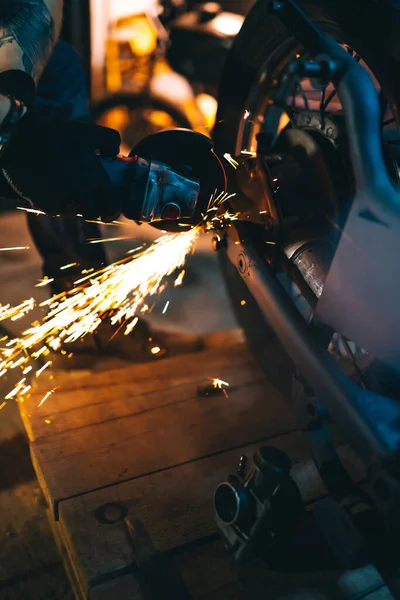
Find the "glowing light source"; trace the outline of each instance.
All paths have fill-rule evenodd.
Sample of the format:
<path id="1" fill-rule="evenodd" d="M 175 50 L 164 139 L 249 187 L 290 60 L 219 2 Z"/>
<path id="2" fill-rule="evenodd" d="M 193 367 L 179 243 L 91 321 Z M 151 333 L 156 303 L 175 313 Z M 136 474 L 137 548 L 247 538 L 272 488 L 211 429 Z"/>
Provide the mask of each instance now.
<path id="1" fill-rule="evenodd" d="M 245 18 L 240 15 L 233 13 L 228 13 L 224 12 L 215 17 L 212 23 L 214 28 L 220 33 L 231 36 L 234 36 L 238 34 L 242 26 Z"/>

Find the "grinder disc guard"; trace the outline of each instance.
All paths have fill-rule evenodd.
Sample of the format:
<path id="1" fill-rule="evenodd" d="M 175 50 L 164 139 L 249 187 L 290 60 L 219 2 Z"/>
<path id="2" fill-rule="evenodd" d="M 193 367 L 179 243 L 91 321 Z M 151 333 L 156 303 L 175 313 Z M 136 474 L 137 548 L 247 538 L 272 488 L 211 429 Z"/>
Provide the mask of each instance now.
<path id="1" fill-rule="evenodd" d="M 181 221 L 162 220 L 152 222 L 152 226 L 170 231 L 183 231 L 179 226 L 179 222 L 196 225 L 200 222 L 209 202 L 211 196 L 215 191 L 220 192 L 226 191 L 226 176 L 221 162 L 214 152 L 212 141 L 207 137 L 199 133 L 186 129 L 169 129 L 158 132 L 143 139 L 134 147 L 129 156 L 138 155 L 148 160 L 158 161 L 166 164 L 178 171 L 187 170 L 192 177 L 199 179 L 200 185 L 200 192 L 195 212 L 192 218 Z"/>

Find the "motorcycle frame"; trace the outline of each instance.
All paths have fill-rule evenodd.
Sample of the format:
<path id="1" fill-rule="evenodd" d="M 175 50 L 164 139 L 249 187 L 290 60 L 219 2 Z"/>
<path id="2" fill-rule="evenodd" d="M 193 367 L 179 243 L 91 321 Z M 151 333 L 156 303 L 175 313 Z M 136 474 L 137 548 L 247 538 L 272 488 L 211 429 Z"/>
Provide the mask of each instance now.
<path id="1" fill-rule="evenodd" d="M 301 374 L 295 398 L 300 420 L 309 440 L 316 465 L 333 498 L 343 504 L 348 498 L 360 496 L 357 486 L 351 480 L 342 464 L 330 439 L 327 424 L 327 414 L 340 427 L 348 441 L 367 467 L 368 497 L 389 530 L 399 524 L 393 522 L 400 499 L 399 455 L 400 443 L 400 402 L 362 388 L 349 380 L 300 314 L 277 279 L 270 265 L 257 253 L 247 224 L 239 221 L 235 223 L 226 239 L 226 257 L 235 266 L 261 311 Z M 271 9 L 298 41 L 315 57 L 323 55 L 335 64 L 333 81 L 347 117 L 351 156 L 356 183 L 355 203 L 359 194 L 368 194 L 368 204 L 374 217 L 384 222 L 392 218 L 400 218 L 400 196 L 394 188 L 388 176 L 381 149 L 380 127 L 380 108 L 372 78 L 339 44 L 323 35 L 293 0 L 270 2 Z M 387 580 L 396 579 L 396 563 L 387 559 L 383 569 L 388 575 Z M 303 381 L 311 387 L 316 398 L 305 399 Z M 311 419 L 307 413 L 310 404 L 318 418 Z"/>

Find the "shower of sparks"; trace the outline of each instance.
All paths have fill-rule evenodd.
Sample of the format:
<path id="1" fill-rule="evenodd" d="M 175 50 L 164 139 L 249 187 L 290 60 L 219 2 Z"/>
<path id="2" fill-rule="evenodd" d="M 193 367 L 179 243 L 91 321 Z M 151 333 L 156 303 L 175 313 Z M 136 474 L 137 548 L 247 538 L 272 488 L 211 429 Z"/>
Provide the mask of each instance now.
<path id="1" fill-rule="evenodd" d="M 7 319 L 14 321 L 19 319 L 29 312 L 34 309 L 35 305 L 35 300 L 32 298 L 24 301 L 20 304 L 14 307 L 9 305 L 0 306 L 0 321 Z"/>
<path id="2" fill-rule="evenodd" d="M 235 169 L 237 169 L 239 165 L 239 164 L 229 153 L 225 153 L 223 156 L 231 166 Z"/>
<path id="3" fill-rule="evenodd" d="M 19 247 L 10 247 L 0 248 L 0 252 L 11 251 L 18 251 L 31 249 L 29 248 L 31 247 L 27 246 Z"/>
<path id="4" fill-rule="evenodd" d="M 124 258 L 96 272 L 92 269 L 83 269 L 81 278 L 74 282 L 74 289 L 53 296 L 39 305 L 50 310 L 41 321 L 36 321 L 17 338 L 10 339 L 6 336 L 1 339 L 0 352 L 0 378 L 6 375 L 10 369 L 20 370 L 22 378 L 3 399 L 20 399 L 32 389 L 25 375 L 40 377 L 52 364 L 47 358 L 37 369 L 35 361 L 40 357 L 45 358 L 53 350 L 69 357 L 73 355 L 62 347 L 94 332 L 103 320 L 107 319 L 126 335 L 132 332 L 138 320 L 137 314 L 153 310 L 154 305 L 146 299 L 161 293 L 167 285 L 165 278 L 178 271 L 173 286 L 181 286 L 185 273 L 184 266 L 187 255 L 194 250 L 201 232 L 230 226 L 240 213 L 232 213 L 227 206 L 227 201 L 235 195 L 215 191 L 211 196 L 205 213 L 199 226 L 171 235 L 164 235 L 148 247 L 140 246 L 129 251 Z M 17 306 L 0 306 L 0 320 L 21 318 L 37 305 L 32 297 Z M 218 379 L 212 379 L 214 386 L 224 390 L 228 383 Z M 42 405 L 58 388 L 54 388 L 45 394 L 37 406 Z M 155 344 L 150 351 L 153 355 L 161 355 L 165 352 Z M 45 278 L 36 285 L 41 287 L 49 284 L 54 280 Z M 65 269 L 77 266 L 76 262 L 61 267 Z M 114 241 L 127 238 L 110 238 L 102 241 Z M 168 310 L 169 301 L 164 305 L 163 314 Z"/>
<path id="5" fill-rule="evenodd" d="M 139 254 L 127 257 L 96 272 L 92 272 L 78 282 L 73 290 L 56 295 L 39 305 L 51 309 L 41 322 L 35 321 L 20 337 L 8 341 L 0 349 L 0 377 L 4 375 L 11 369 L 20 369 L 24 372 L 28 372 L 30 360 L 48 356 L 50 349 L 56 350 L 95 331 L 103 319 L 109 318 L 113 325 L 118 325 L 128 333 L 132 330 L 137 322 L 136 312 L 152 309 L 145 304 L 145 298 L 161 293 L 165 287 L 164 279 L 175 271 L 183 267 L 187 254 L 193 251 L 201 231 L 200 227 L 172 235 L 165 235 Z M 35 305 L 32 299 L 16 307 L 0 306 L 0 318 L 7 318 L 27 312 Z M 24 376 L 4 399 L 8 400 L 26 394 L 30 388 Z M 50 360 L 36 371 L 36 377 L 41 376 L 44 370 L 50 366 Z M 56 389 L 47 393 L 38 405 L 42 405 Z M 162 350 L 155 345 L 151 350 L 151 354 L 159 354 Z M 41 284 L 46 285 L 51 280 L 45 279 Z M 67 354 L 65 350 L 60 351 Z"/>

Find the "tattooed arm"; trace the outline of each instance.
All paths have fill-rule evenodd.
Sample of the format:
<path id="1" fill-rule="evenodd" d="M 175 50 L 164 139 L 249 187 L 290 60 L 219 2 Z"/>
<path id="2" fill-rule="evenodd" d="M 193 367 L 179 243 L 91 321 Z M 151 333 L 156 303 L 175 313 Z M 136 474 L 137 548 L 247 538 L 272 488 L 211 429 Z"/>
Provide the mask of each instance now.
<path id="1" fill-rule="evenodd" d="M 0 72 L 11 69 L 19 69 L 25 71 L 37 81 L 58 37 L 61 25 L 62 11 L 62 0 L 0 0 Z M 9 100 L 0 95 L 0 124 L 7 112 L 9 105 Z"/>

